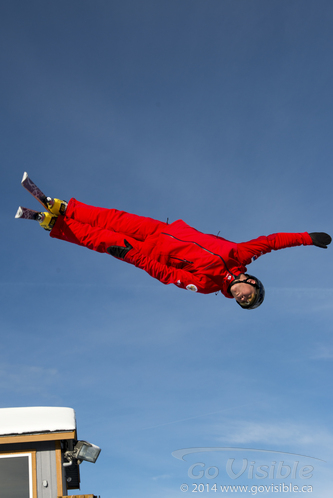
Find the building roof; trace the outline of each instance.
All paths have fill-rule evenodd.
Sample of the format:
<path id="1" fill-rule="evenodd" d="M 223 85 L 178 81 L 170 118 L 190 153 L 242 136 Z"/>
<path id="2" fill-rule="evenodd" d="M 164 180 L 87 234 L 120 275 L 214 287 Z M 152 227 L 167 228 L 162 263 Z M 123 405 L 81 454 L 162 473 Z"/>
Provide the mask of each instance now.
<path id="1" fill-rule="evenodd" d="M 23 407 L 21 408 L 4 408 L 0 409 L 0 436 L 26 434 L 54 432 L 72 431 L 76 430 L 75 410 L 71 408 L 61 407 Z"/>

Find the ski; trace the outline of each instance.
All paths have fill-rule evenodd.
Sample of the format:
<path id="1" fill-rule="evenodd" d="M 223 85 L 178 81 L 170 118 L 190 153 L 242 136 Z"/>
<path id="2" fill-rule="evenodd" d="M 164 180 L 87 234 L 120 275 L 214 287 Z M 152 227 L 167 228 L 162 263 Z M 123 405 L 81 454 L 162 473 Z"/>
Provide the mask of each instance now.
<path id="1" fill-rule="evenodd" d="M 40 212 L 33 210 L 20 206 L 14 218 L 29 219 L 38 221 L 42 228 L 50 232 L 54 226 L 58 216 L 53 216 L 52 213 L 46 212 Z"/>
<path id="2" fill-rule="evenodd" d="M 42 215 L 40 212 L 23 207 L 20 206 L 17 211 L 15 218 L 18 218 L 35 220 L 39 221 Z"/>
<path id="3" fill-rule="evenodd" d="M 47 197 L 35 184 L 29 177 L 27 172 L 25 172 L 22 179 L 21 183 L 23 187 L 35 197 L 35 199 L 41 203 L 45 209 L 49 210 L 48 209 L 46 201 L 47 201 Z M 27 218 L 30 219 L 34 219 L 32 218 Z"/>

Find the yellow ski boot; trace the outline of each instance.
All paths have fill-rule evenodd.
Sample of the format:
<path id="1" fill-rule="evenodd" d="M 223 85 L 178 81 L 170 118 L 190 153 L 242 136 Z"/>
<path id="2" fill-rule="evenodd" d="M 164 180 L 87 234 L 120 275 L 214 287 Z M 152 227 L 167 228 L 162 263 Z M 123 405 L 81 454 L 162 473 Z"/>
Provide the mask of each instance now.
<path id="1" fill-rule="evenodd" d="M 51 231 L 54 226 L 57 219 L 57 216 L 55 216 L 52 214 L 48 212 L 42 212 L 44 213 L 39 213 L 38 217 L 38 221 L 41 227 L 48 231 Z"/>
<path id="2" fill-rule="evenodd" d="M 64 201 L 56 198 L 47 197 L 46 200 L 46 206 L 51 213 L 57 216 L 60 215 L 64 215 L 66 211 L 67 207 L 67 202 Z"/>

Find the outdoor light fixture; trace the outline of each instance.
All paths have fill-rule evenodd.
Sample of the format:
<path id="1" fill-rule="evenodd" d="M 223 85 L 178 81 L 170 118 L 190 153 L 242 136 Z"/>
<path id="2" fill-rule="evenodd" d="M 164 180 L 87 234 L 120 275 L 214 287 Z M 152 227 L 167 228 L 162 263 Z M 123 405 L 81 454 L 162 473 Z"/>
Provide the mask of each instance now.
<path id="1" fill-rule="evenodd" d="M 101 448 L 86 441 L 77 441 L 73 449 L 74 450 L 69 450 L 64 453 L 64 457 L 66 458 L 69 463 L 65 463 L 62 465 L 66 466 L 71 465 L 74 459 L 77 460 L 78 465 L 83 461 L 87 461 L 93 463 L 95 463 L 101 451 Z"/>

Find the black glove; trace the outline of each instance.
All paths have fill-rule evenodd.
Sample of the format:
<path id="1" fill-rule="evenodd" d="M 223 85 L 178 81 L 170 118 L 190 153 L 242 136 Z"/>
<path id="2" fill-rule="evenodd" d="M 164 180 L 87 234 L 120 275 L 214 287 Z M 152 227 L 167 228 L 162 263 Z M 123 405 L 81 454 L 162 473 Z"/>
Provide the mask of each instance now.
<path id="1" fill-rule="evenodd" d="M 124 242 L 126 247 L 118 246 L 111 246 L 107 248 L 107 252 L 111 255 L 119 259 L 124 259 L 124 258 L 129 251 L 134 247 L 130 245 L 126 239 L 124 239 Z"/>
<path id="2" fill-rule="evenodd" d="M 323 248 L 327 248 L 327 246 L 331 243 L 332 239 L 331 236 L 325 233 L 321 232 L 317 232 L 313 233 L 309 233 L 310 236 L 314 245 Z"/>

